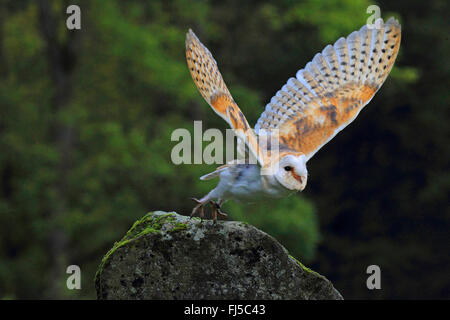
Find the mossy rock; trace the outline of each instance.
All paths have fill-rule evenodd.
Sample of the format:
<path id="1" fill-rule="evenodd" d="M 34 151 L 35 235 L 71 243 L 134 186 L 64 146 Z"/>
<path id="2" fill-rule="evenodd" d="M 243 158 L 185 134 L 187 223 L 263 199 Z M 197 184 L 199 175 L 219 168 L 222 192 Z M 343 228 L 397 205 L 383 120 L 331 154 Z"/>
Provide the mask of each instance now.
<path id="1" fill-rule="evenodd" d="M 149 213 L 135 223 L 127 233 L 103 258 L 96 275 L 95 281 L 98 299 L 343 299 L 339 293 L 326 278 L 311 270 L 289 255 L 286 249 L 272 237 L 252 226 L 241 222 L 227 221 L 212 222 L 160 211 Z"/>

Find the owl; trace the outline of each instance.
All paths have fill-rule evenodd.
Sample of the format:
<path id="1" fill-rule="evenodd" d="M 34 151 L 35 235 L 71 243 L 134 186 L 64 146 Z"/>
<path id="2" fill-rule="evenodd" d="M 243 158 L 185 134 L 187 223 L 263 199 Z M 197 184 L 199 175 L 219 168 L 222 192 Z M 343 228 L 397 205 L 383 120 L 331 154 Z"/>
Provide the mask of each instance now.
<path id="1" fill-rule="evenodd" d="M 214 172 L 201 176 L 201 180 L 220 178 L 218 185 L 201 199 L 192 198 L 196 203 L 191 215 L 204 216 L 204 205 L 211 203 L 213 221 L 226 215 L 221 209 L 221 205 L 228 200 L 253 202 L 259 199 L 284 197 L 294 192 L 303 191 L 307 185 L 308 177 L 307 163 L 318 150 L 355 119 L 364 106 L 369 103 L 386 79 L 393 66 L 400 46 L 401 34 L 401 27 L 397 19 L 391 18 L 384 23 L 380 18 L 377 24 L 363 26 L 359 31 L 355 31 L 346 38 L 342 37 L 332 45 L 328 45 L 292 77 L 287 82 L 275 95 L 266 106 L 253 130 L 231 95 L 220 73 L 216 62 L 209 50 L 202 44 L 192 30 L 187 33 L 186 42 L 186 52 L 187 64 L 195 84 L 203 97 L 213 110 L 229 124 L 238 138 L 238 147 L 256 159 L 255 163 L 235 160 L 219 167 Z M 263 149 L 261 137 L 266 141 Z M 276 144 L 266 143 L 275 139 Z"/>

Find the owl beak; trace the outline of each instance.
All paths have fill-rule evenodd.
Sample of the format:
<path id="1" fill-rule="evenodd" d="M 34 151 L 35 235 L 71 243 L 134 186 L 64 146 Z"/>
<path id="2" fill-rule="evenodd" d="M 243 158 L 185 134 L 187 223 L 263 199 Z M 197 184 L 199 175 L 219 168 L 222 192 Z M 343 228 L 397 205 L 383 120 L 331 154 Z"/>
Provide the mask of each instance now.
<path id="1" fill-rule="evenodd" d="M 292 170 L 292 176 L 303 185 L 303 179 L 299 174 L 298 176 L 294 170 Z"/>

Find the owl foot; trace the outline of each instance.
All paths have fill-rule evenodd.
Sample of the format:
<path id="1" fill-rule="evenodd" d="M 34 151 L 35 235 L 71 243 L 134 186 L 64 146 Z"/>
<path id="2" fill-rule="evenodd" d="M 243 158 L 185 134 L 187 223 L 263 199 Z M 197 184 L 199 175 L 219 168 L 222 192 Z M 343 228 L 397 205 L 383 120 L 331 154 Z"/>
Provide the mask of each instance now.
<path id="1" fill-rule="evenodd" d="M 190 198 L 193 200 L 198 204 L 194 207 L 190 216 L 191 218 L 198 212 L 200 219 L 203 219 L 204 215 L 203 207 L 205 203 L 195 198 Z"/>
<path id="2" fill-rule="evenodd" d="M 217 216 L 221 217 L 222 218 L 226 218 L 228 215 L 225 213 L 221 211 L 221 207 L 219 203 L 220 202 L 209 201 L 211 202 L 212 212 L 212 218 L 215 223 L 217 220 Z"/>

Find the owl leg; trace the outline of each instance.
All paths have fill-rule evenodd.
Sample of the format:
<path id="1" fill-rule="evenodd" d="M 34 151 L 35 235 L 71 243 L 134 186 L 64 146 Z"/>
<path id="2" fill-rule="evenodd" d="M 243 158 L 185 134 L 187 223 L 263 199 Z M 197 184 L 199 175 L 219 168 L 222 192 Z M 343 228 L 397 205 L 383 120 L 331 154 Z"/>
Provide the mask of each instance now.
<path id="1" fill-rule="evenodd" d="M 204 215 L 204 211 L 203 208 L 207 201 L 202 201 L 195 198 L 190 198 L 193 200 L 198 204 L 194 207 L 190 216 L 191 218 L 198 212 L 200 218 L 203 219 Z"/>
<path id="2" fill-rule="evenodd" d="M 198 204 L 194 207 L 190 216 L 191 217 L 195 216 L 198 211 L 199 218 L 203 219 L 204 215 L 204 206 L 209 202 L 216 197 L 216 193 L 214 192 L 217 190 L 212 190 L 212 191 L 200 199 L 192 198 L 190 198 Z"/>
<path id="3" fill-rule="evenodd" d="M 222 205 L 224 201 L 221 199 L 220 198 L 217 202 L 211 201 L 212 209 L 212 218 L 214 222 L 215 220 L 216 222 L 218 214 L 221 218 L 226 218 L 227 216 L 227 214 L 221 211 L 221 205 Z"/>

